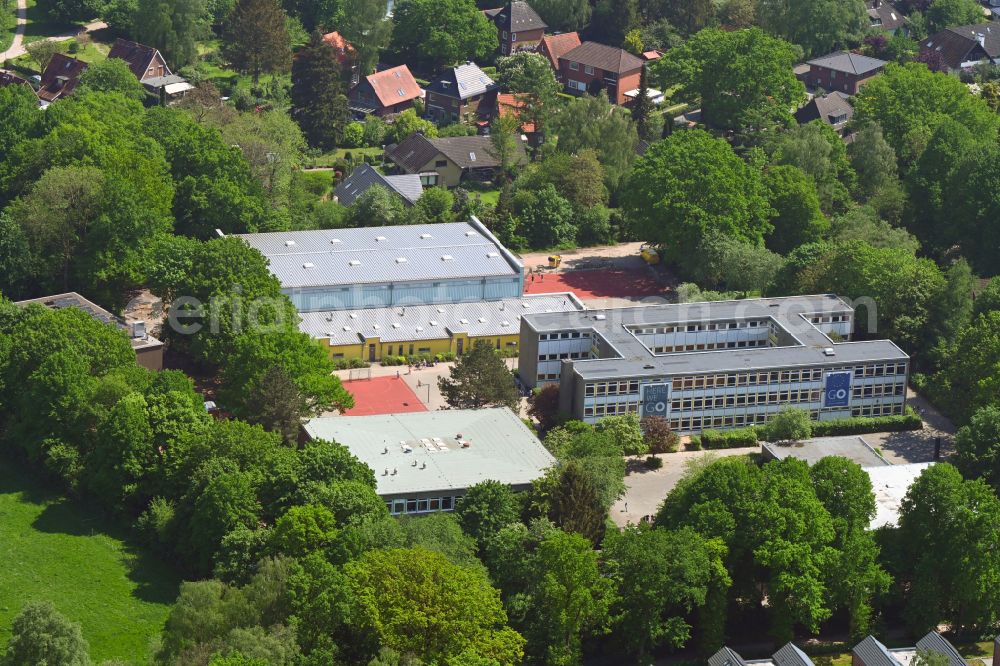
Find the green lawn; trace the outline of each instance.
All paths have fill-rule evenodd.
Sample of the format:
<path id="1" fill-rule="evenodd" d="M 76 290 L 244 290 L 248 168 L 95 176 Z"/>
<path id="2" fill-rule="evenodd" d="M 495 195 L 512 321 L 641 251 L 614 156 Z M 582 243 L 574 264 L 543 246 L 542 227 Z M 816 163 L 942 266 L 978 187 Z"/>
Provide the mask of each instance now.
<path id="1" fill-rule="evenodd" d="M 27 0 L 27 13 L 24 37 L 24 43 L 26 44 L 55 35 L 62 34 L 74 29 L 77 26 L 57 23 L 50 21 L 43 11 L 37 7 L 36 0 Z"/>
<path id="2" fill-rule="evenodd" d="M 0 10 L 0 52 L 5 51 L 10 45 L 13 39 L 16 25 L 16 3 L 12 0 L 8 10 Z"/>
<path id="3" fill-rule="evenodd" d="M 112 524 L 80 506 L 46 490 L 44 486 L 0 458 L 0 560 L 3 564 L 0 588 L 0 649 L 7 643 L 13 618 L 29 600 L 50 600 L 64 615 L 81 624 L 95 661 L 118 658 L 141 664 L 148 663 L 149 639 L 159 633 L 178 588 L 178 578 L 169 567 L 123 540 Z"/>

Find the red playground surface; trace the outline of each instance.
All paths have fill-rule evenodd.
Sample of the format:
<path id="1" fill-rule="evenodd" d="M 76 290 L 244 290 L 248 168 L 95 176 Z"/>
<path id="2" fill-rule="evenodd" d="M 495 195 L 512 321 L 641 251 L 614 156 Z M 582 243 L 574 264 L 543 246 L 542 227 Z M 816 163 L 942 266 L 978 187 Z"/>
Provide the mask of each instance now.
<path id="1" fill-rule="evenodd" d="M 532 294 L 565 292 L 572 291 L 581 299 L 641 297 L 665 294 L 666 288 L 646 270 L 606 268 L 602 269 L 569 271 L 560 273 L 526 275 L 525 293 Z"/>
<path id="2" fill-rule="evenodd" d="M 390 376 L 367 379 L 361 379 L 344 382 L 344 386 L 355 398 L 355 407 L 347 411 L 345 415 L 351 416 L 370 415 L 394 413 L 428 411 L 414 392 L 402 379 Z"/>

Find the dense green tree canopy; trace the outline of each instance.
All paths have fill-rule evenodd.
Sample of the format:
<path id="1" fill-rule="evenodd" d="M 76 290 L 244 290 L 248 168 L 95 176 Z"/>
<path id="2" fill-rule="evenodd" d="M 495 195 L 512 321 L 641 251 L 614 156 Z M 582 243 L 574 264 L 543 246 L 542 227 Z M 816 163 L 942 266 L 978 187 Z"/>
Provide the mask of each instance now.
<path id="1" fill-rule="evenodd" d="M 393 18 L 392 49 L 398 59 L 431 71 L 466 60 L 479 61 L 491 54 L 498 46 L 497 28 L 477 9 L 474 0 L 400 0 L 394 7 Z"/>
<path id="2" fill-rule="evenodd" d="M 800 46 L 807 57 L 821 56 L 833 50 L 852 47 L 860 42 L 869 24 L 865 3 L 861 0 L 758 0 L 756 8 L 756 15 L 761 26 L 770 33 Z"/>
<path id="3" fill-rule="evenodd" d="M 464 355 L 459 358 L 447 377 L 442 376 L 438 380 L 439 387 L 446 401 L 451 408 L 460 409 L 469 409 L 505 406 L 513 410 L 517 410 L 519 399 L 513 376 L 502 358 L 488 341 L 477 341 Z"/>
<path id="4" fill-rule="evenodd" d="M 773 231 L 766 237 L 766 245 L 773 251 L 784 254 L 805 243 L 819 240 L 829 227 L 829 222 L 823 214 L 814 181 L 799 168 L 789 165 L 777 165 L 766 169 L 764 176 L 764 183 L 767 190 L 767 197 L 774 214 L 771 220 Z"/>
<path id="5" fill-rule="evenodd" d="M 679 84 L 682 98 L 701 100 L 702 120 L 711 127 L 733 130 L 741 125 L 746 113 L 763 111 L 778 116 L 786 116 L 804 97 L 804 88 L 791 71 L 796 58 L 794 50 L 787 42 L 769 36 L 756 28 L 731 32 L 715 29 L 703 29 L 682 45 L 673 49 L 650 66 L 653 80 L 664 90 Z"/>
<path id="6" fill-rule="evenodd" d="M 652 145 L 636 164 L 623 195 L 623 206 L 638 233 L 645 239 L 664 246 L 667 257 L 675 260 L 693 251 L 706 232 L 717 231 L 755 244 L 762 242 L 764 237 L 772 228 L 768 220 L 771 212 L 760 174 L 736 155 L 725 141 L 700 130 L 677 133 Z M 714 183 L 710 189 L 700 186 L 706 182 Z"/>
<path id="7" fill-rule="evenodd" d="M 310 146 L 328 151 L 338 146 L 343 140 L 344 129 L 350 119 L 347 101 L 343 88 L 341 67 L 335 49 L 323 40 L 319 32 L 314 32 L 308 44 L 297 52 L 292 65 L 292 80 L 291 99 L 293 107 L 292 114 L 302 130 Z"/>
<path id="8" fill-rule="evenodd" d="M 159 49 L 170 67 L 174 70 L 193 63 L 197 56 L 197 41 L 202 35 L 205 23 L 209 16 L 205 0 L 144 0 L 136 3 L 136 8 L 131 20 L 131 27 L 135 37 L 139 42 Z"/>
<path id="9" fill-rule="evenodd" d="M 89 647 L 87 641 L 83 638 L 79 624 L 73 623 L 57 611 L 50 602 L 34 602 L 26 605 L 14 619 L 11 631 L 11 637 L 7 645 L 5 654 L 0 658 L 0 662 L 6 666 L 44 665 L 49 666 L 90 666 Z"/>
<path id="10" fill-rule="evenodd" d="M 290 37 L 286 25 L 286 15 L 277 0 L 238 0 L 228 20 L 224 43 L 224 50 L 232 66 L 239 71 L 251 75 L 255 85 L 263 73 L 288 71 L 291 63 Z"/>

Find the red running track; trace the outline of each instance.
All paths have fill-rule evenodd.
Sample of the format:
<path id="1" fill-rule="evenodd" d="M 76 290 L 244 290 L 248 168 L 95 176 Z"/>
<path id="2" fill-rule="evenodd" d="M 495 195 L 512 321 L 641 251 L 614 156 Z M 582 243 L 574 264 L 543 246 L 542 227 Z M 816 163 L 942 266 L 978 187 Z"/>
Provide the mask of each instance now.
<path id="1" fill-rule="evenodd" d="M 355 397 L 355 407 L 347 411 L 345 415 L 354 416 L 427 411 L 426 407 L 403 379 L 389 376 L 369 379 L 361 379 L 344 382 L 344 387 Z"/>
<path id="2" fill-rule="evenodd" d="M 623 269 L 596 269 L 571 271 L 560 273 L 526 275 L 525 293 L 530 294 L 574 292 L 579 299 L 644 297 L 664 294 L 666 290 L 647 270 Z"/>

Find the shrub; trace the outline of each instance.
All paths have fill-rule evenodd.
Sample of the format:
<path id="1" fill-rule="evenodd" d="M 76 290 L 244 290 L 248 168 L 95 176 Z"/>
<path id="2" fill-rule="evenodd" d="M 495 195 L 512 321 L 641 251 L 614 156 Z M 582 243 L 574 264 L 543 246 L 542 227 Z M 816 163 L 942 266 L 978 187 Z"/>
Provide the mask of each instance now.
<path id="1" fill-rule="evenodd" d="M 805 409 L 789 407 L 783 409 L 770 420 L 761 430 L 761 436 L 770 441 L 784 441 L 808 439 L 812 432 L 812 422 L 809 414 Z"/>
<path id="2" fill-rule="evenodd" d="M 877 432 L 895 432 L 917 430 L 923 428 L 923 421 L 909 406 L 903 415 L 876 417 L 856 417 L 827 421 L 817 421 L 812 424 L 812 435 L 816 437 L 862 434 Z"/>
<path id="3" fill-rule="evenodd" d="M 696 435 L 692 435 L 689 439 L 689 441 L 686 446 L 686 450 L 702 450 L 703 448 L 702 444 L 701 437 Z"/>
<path id="4" fill-rule="evenodd" d="M 756 445 L 758 442 L 759 433 L 757 428 L 749 427 L 748 428 L 736 429 L 725 431 L 720 431 L 712 429 L 706 430 L 701 433 L 700 440 L 701 446 L 706 449 L 723 449 L 749 447 Z"/>
<path id="5" fill-rule="evenodd" d="M 349 359 L 334 359 L 334 368 L 338 370 L 351 369 L 358 369 L 370 367 L 370 363 L 358 358 L 353 358 Z"/>
<path id="6" fill-rule="evenodd" d="M 680 439 L 678 435 L 670 430 L 668 421 L 660 416 L 649 416 L 643 418 L 640 424 L 643 431 L 646 442 L 651 453 L 672 453 L 678 450 Z"/>
<path id="7" fill-rule="evenodd" d="M 343 134 L 342 143 L 345 147 L 352 148 L 358 148 L 363 145 L 365 128 L 362 123 L 356 121 L 348 124 L 344 127 Z"/>
<path id="8" fill-rule="evenodd" d="M 662 468 L 663 464 L 662 459 L 654 455 L 650 455 L 645 459 L 644 464 L 648 469 L 652 470 L 656 470 Z"/>

